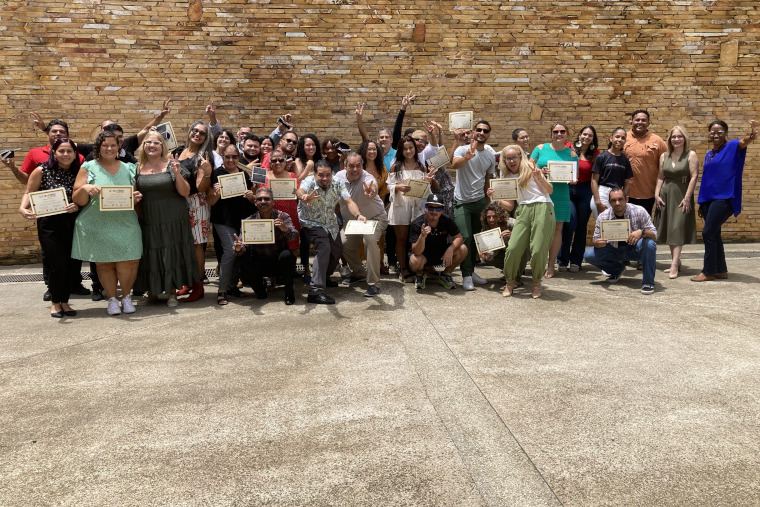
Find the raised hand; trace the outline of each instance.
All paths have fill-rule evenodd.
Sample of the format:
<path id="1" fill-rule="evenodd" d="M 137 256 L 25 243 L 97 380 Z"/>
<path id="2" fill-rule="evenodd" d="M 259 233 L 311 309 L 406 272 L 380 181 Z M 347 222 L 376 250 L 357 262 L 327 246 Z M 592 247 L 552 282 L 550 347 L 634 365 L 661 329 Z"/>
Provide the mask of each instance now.
<path id="1" fill-rule="evenodd" d="M 427 181 L 432 181 L 432 180 L 435 176 L 436 172 L 437 174 L 438 169 L 434 168 L 436 167 L 430 163 L 429 162 L 427 167 L 428 171 L 427 174 L 425 178 Z"/>
<path id="2" fill-rule="evenodd" d="M 365 104 L 366 103 L 358 103 L 355 111 L 355 115 L 357 119 L 361 119 L 363 116 L 363 111 Z"/>
<path id="3" fill-rule="evenodd" d="M 428 133 L 432 135 L 435 129 L 433 122 L 423 121 L 423 125 Z"/>
<path id="4" fill-rule="evenodd" d="M 364 194 L 369 197 L 372 198 L 377 194 L 377 190 L 374 182 L 370 181 L 371 182 L 364 182 L 363 184 Z"/>
<path id="5" fill-rule="evenodd" d="M 204 153 L 201 164 L 200 163 L 199 169 L 203 172 L 204 176 L 208 176 L 211 174 L 212 168 L 212 167 L 208 159 L 208 153 Z"/>
<path id="6" fill-rule="evenodd" d="M 43 131 L 46 129 L 46 125 L 42 119 L 38 112 L 35 111 L 29 114 L 32 117 L 34 126 Z"/>
<path id="7" fill-rule="evenodd" d="M 310 206 L 313 201 L 322 197 L 321 196 L 316 194 L 317 190 L 316 187 L 312 192 L 305 194 L 303 200 L 306 204 Z"/>
<path id="8" fill-rule="evenodd" d="M 475 157 L 476 153 L 477 141 L 473 140 L 470 145 L 470 146 L 465 155 L 466 160 L 470 160 Z"/>
<path id="9" fill-rule="evenodd" d="M 163 102 L 162 110 L 159 116 L 162 120 L 168 113 L 169 115 L 170 109 L 169 104 L 171 99 L 165 99 Z"/>
<path id="10" fill-rule="evenodd" d="M 411 91 L 409 93 L 402 98 L 402 109 L 406 109 L 417 96 L 418 95 L 413 95 Z"/>
<path id="11" fill-rule="evenodd" d="M 170 163 L 170 167 L 175 177 L 180 177 L 180 168 L 181 166 L 177 154 L 173 154 Z"/>

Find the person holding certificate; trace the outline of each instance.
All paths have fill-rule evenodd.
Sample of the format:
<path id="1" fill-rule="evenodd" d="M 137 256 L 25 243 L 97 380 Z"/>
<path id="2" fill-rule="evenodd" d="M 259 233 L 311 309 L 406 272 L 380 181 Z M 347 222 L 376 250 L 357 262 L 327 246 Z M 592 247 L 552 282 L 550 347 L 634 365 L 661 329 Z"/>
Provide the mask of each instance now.
<path id="1" fill-rule="evenodd" d="M 48 289 L 51 295 L 50 313 L 52 317 L 75 316 L 77 312 L 71 308 L 68 302 L 72 287 L 76 287 L 80 282 L 81 261 L 71 257 L 74 227 L 79 207 L 72 199 L 74 183 L 80 167 L 76 144 L 67 138 L 59 138 L 52 144 L 48 161 L 34 169 L 29 176 L 26 192 L 23 196 L 19 211 L 24 218 L 31 220 L 37 219 L 38 236 L 43 254 L 42 258 L 48 278 Z M 30 197 L 33 193 L 50 191 L 50 194 L 37 194 L 42 197 L 40 205 L 34 202 L 34 208 L 30 209 L 34 195 Z"/>
<path id="2" fill-rule="evenodd" d="M 297 214 L 298 205 L 298 201 L 295 194 L 297 187 L 297 179 L 296 174 L 287 170 L 288 165 L 284 153 L 277 147 L 270 155 L 270 169 L 267 174 L 267 181 L 264 187 L 271 188 L 272 183 L 271 179 L 282 180 L 287 184 L 292 184 L 292 195 L 288 198 L 275 198 L 274 203 L 274 209 L 287 213 L 291 218 L 294 226 L 299 233 L 301 229 Z M 289 241 L 290 249 L 294 255 L 299 251 L 300 247 L 299 237 L 297 237 Z"/>
<path id="3" fill-rule="evenodd" d="M 217 299 L 217 304 L 224 306 L 228 304 L 227 297 L 228 293 L 240 296 L 235 273 L 235 252 L 233 246 L 234 236 L 240 234 L 242 220 L 252 214 L 256 209 L 254 205 L 255 194 L 251 191 L 252 183 L 247 174 L 239 169 L 238 162 L 240 155 L 238 147 L 230 143 L 224 151 L 223 160 L 223 166 L 213 171 L 211 178 L 211 186 L 207 194 L 207 201 L 211 208 L 211 221 L 219 236 L 223 252 L 219 270 L 219 281 Z M 236 175 L 236 178 L 229 178 L 229 175 Z"/>
<path id="4" fill-rule="evenodd" d="M 551 180 L 550 164 L 554 162 L 574 162 L 577 167 L 578 155 L 567 145 L 568 130 L 563 122 L 556 122 L 551 129 L 552 142 L 536 146 L 530 156 L 531 162 L 544 171 Z M 555 221 L 555 229 L 550 249 L 545 278 L 551 278 L 555 276 L 555 262 L 561 246 L 563 225 L 570 221 L 571 211 L 570 193 L 568 183 L 575 183 L 574 178 L 570 177 L 571 181 L 552 181 L 551 184 L 554 190 L 551 194 L 551 199 L 554 205 Z"/>
<path id="5" fill-rule="evenodd" d="M 412 137 L 404 136 L 399 143 L 395 159 L 389 173 L 388 182 L 388 187 L 390 194 L 390 205 L 388 211 L 388 221 L 394 230 L 396 241 L 395 253 L 401 270 L 400 277 L 403 282 L 413 281 L 414 277 L 407 268 L 407 242 L 410 223 L 422 214 L 420 203 L 430 192 L 431 187 L 434 192 L 438 190 L 438 183 L 434 178 L 435 170 L 426 171 L 417 157 L 417 145 Z M 408 197 L 404 194 L 412 190 L 411 184 L 421 185 L 423 181 L 428 185 L 421 195 L 414 197 Z"/>
<path id="6" fill-rule="evenodd" d="M 514 151 L 519 154 L 519 162 L 507 160 L 507 165 L 519 163 L 517 211 L 514 225 L 507 248 L 504 264 L 504 273 L 507 283 L 502 295 L 506 297 L 512 296 L 512 292 L 518 285 L 518 279 L 524 266 L 522 259 L 525 251 L 529 248 L 533 281 L 532 298 L 540 298 L 542 294 L 541 283 L 556 222 L 551 197 L 553 186 L 546 178 L 543 171 L 533 165 L 518 145 L 507 146 L 506 152 L 510 154 Z"/>
<path id="7" fill-rule="evenodd" d="M 388 224 L 386 212 L 382 200 L 378 194 L 378 187 L 376 179 L 363 169 L 363 161 L 361 155 L 351 151 L 346 157 L 346 169 L 336 174 L 335 178 L 343 181 L 353 201 L 358 207 L 361 213 L 371 221 L 376 222 L 375 228 L 371 233 L 361 234 L 350 234 L 348 225 L 341 232 L 341 238 L 343 245 L 343 257 L 351 271 L 348 280 L 349 285 L 366 279 L 369 287 L 364 294 L 365 297 L 373 297 L 379 294 L 378 284 L 382 259 L 380 252 L 379 241 Z M 363 243 L 367 259 L 366 270 L 362 263 L 359 253 L 359 247 Z M 341 215 L 350 217 L 350 213 L 345 203 L 341 202 Z"/>
<path id="8" fill-rule="evenodd" d="M 738 216 L 742 208 L 742 177 L 748 145 L 758 137 L 760 130 L 755 120 L 750 121 L 749 132 L 742 137 L 727 141 L 728 127 L 724 121 L 716 120 L 709 125 L 709 139 L 714 147 L 705 156 L 703 176 L 698 197 L 699 208 L 698 213 L 704 220 L 702 235 L 705 246 L 705 251 L 702 272 L 690 280 L 697 282 L 728 278 L 728 272 L 721 234 L 721 226 L 732 216 Z"/>
<path id="9" fill-rule="evenodd" d="M 186 144 L 177 148 L 174 152 L 183 168 L 189 173 L 190 194 L 186 199 L 195 248 L 196 259 L 199 276 L 201 280 L 205 277 L 205 247 L 207 243 L 210 229 L 210 209 L 206 199 L 206 191 L 209 187 L 212 172 L 213 148 L 209 126 L 201 121 L 195 121 L 190 127 Z M 190 295 L 182 302 L 192 302 L 204 297 L 204 289 L 203 282 L 198 281 L 192 285 L 192 290 L 188 287 L 183 287 L 177 294 L 181 296 Z"/>
<path id="10" fill-rule="evenodd" d="M 274 232 L 274 243 L 250 244 L 246 245 L 241 237 L 235 234 L 233 246 L 236 256 L 241 256 L 238 261 L 240 266 L 240 278 L 243 283 L 252 287 L 258 299 L 267 299 L 267 292 L 264 279 L 270 277 L 276 277 L 284 284 L 285 296 L 284 301 L 287 306 L 295 303 L 295 295 L 293 287 L 293 277 L 295 269 L 295 256 L 289 249 L 289 241 L 298 238 L 298 233 L 288 213 L 273 208 L 274 199 L 272 190 L 267 187 L 261 187 L 256 190 L 255 199 L 258 211 L 245 220 L 273 220 Z M 282 153 L 274 151 L 273 156 Z"/>
<path id="11" fill-rule="evenodd" d="M 592 167 L 591 190 L 593 195 L 590 205 L 595 218 L 609 207 L 608 195 L 611 187 L 621 187 L 625 192 L 629 188 L 633 174 L 630 162 L 622 150 L 626 142 L 627 133 L 624 128 L 618 126 L 612 133 L 609 139 L 608 149 L 597 156 Z"/>
<path id="12" fill-rule="evenodd" d="M 643 267 L 641 293 L 647 295 L 652 294 L 655 288 L 654 284 L 655 272 L 657 231 L 646 209 L 640 206 L 628 203 L 627 195 L 621 187 L 613 187 L 609 194 L 610 208 L 600 213 L 597 219 L 593 239 L 593 246 L 586 250 L 584 260 L 609 274 L 607 281 L 613 284 L 619 280 L 625 268 L 627 261 L 638 261 Z"/>
<path id="13" fill-rule="evenodd" d="M 169 295 L 167 307 L 176 307 L 178 303 L 176 290 L 200 281 L 195 256 L 195 252 L 186 199 L 190 191 L 189 174 L 176 159 L 169 160 L 167 147 L 163 136 L 152 131 L 137 150 L 138 168 L 136 179 L 136 188 L 142 195 L 139 220 L 142 227 L 143 254 L 139 264 L 135 288 L 135 294 L 149 293 L 147 301 L 157 300 L 158 294 L 165 293 Z"/>
<path id="14" fill-rule="evenodd" d="M 578 170 L 577 183 L 569 185 L 571 214 L 570 221 L 563 226 L 562 237 L 562 244 L 558 258 L 558 265 L 559 271 L 567 270 L 571 272 L 576 272 L 580 271 L 586 244 L 588 222 L 591 215 L 590 201 L 593 195 L 591 189 L 592 168 L 596 157 L 602 151 L 598 149 L 598 138 L 594 126 L 589 125 L 582 128 L 573 146 L 578 156 Z"/>
<path id="15" fill-rule="evenodd" d="M 94 142 L 94 160 L 83 164 L 77 176 L 73 192 L 73 201 L 83 208 L 76 220 L 71 257 L 97 263 L 98 277 L 108 297 L 107 314 L 112 315 L 136 312 L 131 297 L 131 290 L 137 275 L 139 261 L 142 255 L 142 233 L 133 205 L 141 200 L 141 194 L 134 190 L 136 165 L 118 161 L 119 143 L 114 131 L 102 131 Z M 121 308 L 116 297 L 118 284 L 122 292 Z"/>
<path id="16" fill-rule="evenodd" d="M 509 212 L 497 201 L 488 204 L 484 209 L 481 215 L 481 221 L 482 231 L 487 231 L 495 229 L 500 229 L 500 235 L 505 246 L 508 246 L 514 224 L 514 220 L 510 218 Z M 497 250 L 486 252 L 480 252 L 479 257 L 486 265 L 498 267 L 503 270 L 506 252 L 506 248 L 502 248 Z M 520 272 L 524 269 L 524 264 Z"/>

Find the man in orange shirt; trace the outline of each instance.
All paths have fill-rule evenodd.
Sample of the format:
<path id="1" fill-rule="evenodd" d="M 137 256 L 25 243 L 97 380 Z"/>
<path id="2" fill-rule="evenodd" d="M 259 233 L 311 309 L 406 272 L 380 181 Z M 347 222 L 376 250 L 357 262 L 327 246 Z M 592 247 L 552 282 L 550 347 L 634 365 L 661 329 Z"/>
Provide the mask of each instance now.
<path id="1" fill-rule="evenodd" d="M 629 203 L 641 206 L 646 209 L 651 216 L 655 200 L 654 195 L 659 169 L 660 156 L 667 151 L 667 144 L 658 136 L 649 132 L 650 116 L 648 111 L 642 109 L 632 112 L 631 121 L 632 128 L 628 135 L 623 151 L 629 160 L 634 175 L 629 190 Z"/>

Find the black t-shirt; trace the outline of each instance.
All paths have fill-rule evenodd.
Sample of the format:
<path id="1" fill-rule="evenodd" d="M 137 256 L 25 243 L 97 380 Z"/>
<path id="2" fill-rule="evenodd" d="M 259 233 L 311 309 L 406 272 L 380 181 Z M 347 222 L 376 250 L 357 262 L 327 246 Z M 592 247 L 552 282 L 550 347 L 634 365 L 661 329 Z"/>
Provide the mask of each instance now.
<path id="1" fill-rule="evenodd" d="M 606 186 L 617 186 L 623 189 L 626 179 L 633 178 L 633 172 L 628 158 L 624 155 L 615 156 L 608 151 L 604 151 L 597 156 L 593 165 L 592 172 L 600 175 L 599 184 Z"/>
<path id="2" fill-rule="evenodd" d="M 225 199 L 219 199 L 211 208 L 211 223 L 225 225 L 235 228 L 239 230 L 241 226 L 241 221 L 257 211 L 255 205 L 242 196 L 238 196 Z M 211 177 L 211 185 L 217 184 L 219 175 L 230 174 L 222 167 L 213 170 Z M 246 188 L 250 189 L 252 185 L 251 181 L 246 172 L 241 171 L 246 181 Z"/>
<path id="3" fill-rule="evenodd" d="M 446 250 L 450 244 L 449 237 L 452 238 L 461 233 L 453 219 L 441 214 L 437 228 L 432 228 L 425 241 L 425 252 L 442 252 Z M 421 234 L 422 227 L 428 225 L 426 214 L 423 214 L 411 223 L 409 234 L 409 239 L 412 245 L 417 242 Z"/>

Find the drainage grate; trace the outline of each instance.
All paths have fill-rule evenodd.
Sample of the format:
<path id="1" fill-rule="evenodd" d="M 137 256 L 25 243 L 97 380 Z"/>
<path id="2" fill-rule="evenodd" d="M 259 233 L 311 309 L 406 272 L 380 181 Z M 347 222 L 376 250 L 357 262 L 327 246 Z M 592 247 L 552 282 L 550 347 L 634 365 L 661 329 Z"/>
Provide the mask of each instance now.
<path id="1" fill-rule="evenodd" d="M 0 283 L 38 282 L 44 282 L 42 273 L 33 273 L 31 274 L 7 275 L 0 275 Z M 209 278 L 217 278 L 217 276 L 214 269 L 205 269 L 205 275 Z M 83 280 L 91 280 L 91 276 L 89 271 L 80 273 Z M 304 273 L 304 267 L 299 264 L 296 267 L 296 272 L 300 274 Z"/>

